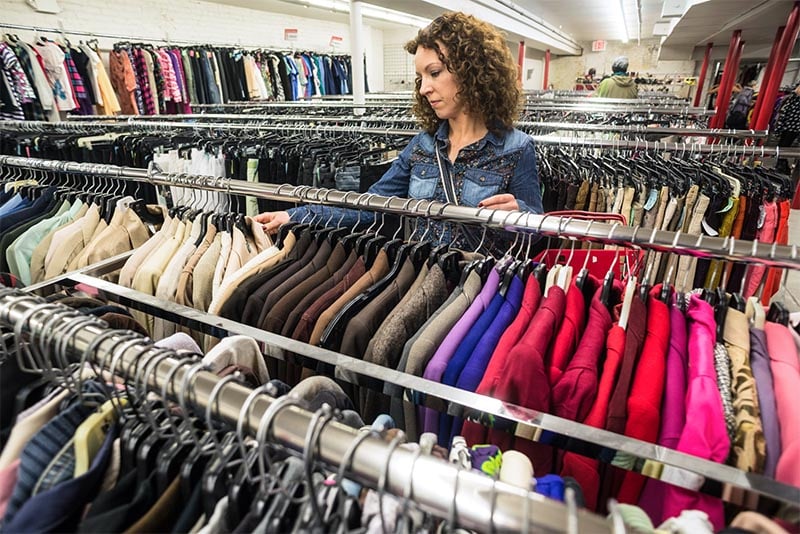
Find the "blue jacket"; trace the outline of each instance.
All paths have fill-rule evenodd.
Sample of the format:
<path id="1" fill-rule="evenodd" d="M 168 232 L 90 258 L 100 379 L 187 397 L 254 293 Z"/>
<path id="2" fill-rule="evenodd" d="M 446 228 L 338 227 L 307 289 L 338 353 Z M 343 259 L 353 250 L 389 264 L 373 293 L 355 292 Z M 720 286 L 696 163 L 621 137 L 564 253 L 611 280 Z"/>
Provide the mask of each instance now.
<path id="1" fill-rule="evenodd" d="M 454 182 L 459 205 L 475 207 L 481 200 L 500 193 L 512 193 L 517 200 L 521 211 L 542 213 L 541 189 L 537 172 L 534 143 L 531 137 L 516 129 L 499 136 L 489 131 L 481 140 L 462 148 L 455 162 L 451 162 L 447 156 L 449 123 L 444 120 L 434 135 L 423 132 L 415 136 L 380 180 L 369 189 L 370 193 L 390 197 L 413 198 L 446 201 L 434 150 L 434 142 L 438 143 L 441 149 L 442 165 L 446 165 Z M 373 224 L 373 213 L 354 210 L 334 210 L 333 221 L 345 215 L 340 225 Z M 289 211 L 293 220 L 301 220 L 310 212 L 319 214 L 320 207 L 303 206 Z M 431 232 L 440 239 L 450 239 L 451 228 L 441 223 L 432 223 Z M 325 207 L 325 219 L 331 218 L 331 208 Z M 423 232 L 428 225 L 420 225 L 419 232 Z"/>

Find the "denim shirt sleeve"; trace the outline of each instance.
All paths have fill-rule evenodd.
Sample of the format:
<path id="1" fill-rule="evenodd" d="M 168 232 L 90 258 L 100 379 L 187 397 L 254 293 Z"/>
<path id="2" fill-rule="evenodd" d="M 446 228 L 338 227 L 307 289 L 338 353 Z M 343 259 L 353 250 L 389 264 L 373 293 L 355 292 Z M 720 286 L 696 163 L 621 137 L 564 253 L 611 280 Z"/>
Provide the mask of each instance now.
<path id="1" fill-rule="evenodd" d="M 405 199 L 408 195 L 408 189 L 411 171 L 410 157 L 414 148 L 419 141 L 419 134 L 410 142 L 380 179 L 369 188 L 368 193 L 389 197 L 395 196 Z M 333 223 L 341 220 L 341 226 L 371 225 L 374 221 L 376 212 L 344 208 L 323 207 L 319 205 L 306 205 L 287 210 L 293 221 L 300 221 L 310 213 L 321 217 L 332 218 Z"/>
<path id="2" fill-rule="evenodd" d="M 543 208 L 541 196 L 541 187 L 538 175 L 536 161 L 536 154 L 533 139 L 528 138 L 523 147 L 521 155 L 515 169 L 509 185 L 509 193 L 514 195 L 517 200 L 520 211 L 530 212 L 539 214 L 543 212 Z"/>

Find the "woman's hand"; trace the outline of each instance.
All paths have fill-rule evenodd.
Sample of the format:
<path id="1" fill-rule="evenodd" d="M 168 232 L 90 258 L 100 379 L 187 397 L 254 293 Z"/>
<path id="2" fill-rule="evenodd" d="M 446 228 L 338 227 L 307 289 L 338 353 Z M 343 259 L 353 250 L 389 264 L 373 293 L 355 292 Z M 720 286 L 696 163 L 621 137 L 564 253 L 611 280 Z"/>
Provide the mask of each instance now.
<path id="1" fill-rule="evenodd" d="M 254 218 L 257 222 L 261 223 L 263 228 L 266 233 L 271 234 L 276 232 L 280 226 L 290 221 L 290 216 L 288 212 L 284 211 L 279 211 L 277 212 L 265 212 L 258 215 Z"/>
<path id="2" fill-rule="evenodd" d="M 504 210 L 513 211 L 519 209 L 519 205 L 514 195 L 506 193 L 507 194 L 499 194 L 487 198 L 478 203 L 478 208 L 487 208 L 495 210 Z"/>

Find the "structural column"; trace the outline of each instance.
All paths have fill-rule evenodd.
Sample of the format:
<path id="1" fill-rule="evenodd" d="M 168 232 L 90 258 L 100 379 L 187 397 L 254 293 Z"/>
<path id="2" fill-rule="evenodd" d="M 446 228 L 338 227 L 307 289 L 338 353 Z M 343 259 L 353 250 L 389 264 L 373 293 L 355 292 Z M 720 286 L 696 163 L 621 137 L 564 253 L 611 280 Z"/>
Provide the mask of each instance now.
<path id="1" fill-rule="evenodd" d="M 363 21 L 362 12 L 362 2 L 350 0 L 350 28 L 351 50 L 352 82 L 353 103 L 357 106 L 365 104 L 365 78 L 364 55 Z M 354 113 L 359 115 L 365 113 L 365 108 L 354 108 Z"/>
<path id="2" fill-rule="evenodd" d="M 524 61 L 526 52 L 525 41 L 519 41 L 518 52 L 518 81 L 521 87 L 522 86 L 524 67 Z"/>
<path id="3" fill-rule="evenodd" d="M 769 77 L 762 86 L 758 99 L 762 101 L 759 110 L 759 114 L 753 127 L 755 129 L 765 129 L 768 125 L 780 85 L 800 27 L 800 2 L 795 2 L 789 16 L 776 53 L 776 59 Z"/>
<path id="4" fill-rule="evenodd" d="M 704 88 L 704 84 L 707 74 L 710 57 L 713 46 L 713 43 L 708 43 L 706 49 L 703 61 L 694 99 L 694 107 L 698 107 L 700 103 L 702 92 Z"/>
<path id="5" fill-rule="evenodd" d="M 711 122 L 713 128 L 720 128 L 724 127 L 725 119 L 733 86 L 738 72 L 738 62 L 735 57 L 740 53 L 741 37 L 741 30 L 735 30 L 732 34 L 726 59 L 724 64 L 722 79 L 718 87 L 715 109 L 715 115 Z"/>
<path id="6" fill-rule="evenodd" d="M 546 90 L 548 89 L 549 77 L 549 69 L 550 65 L 551 53 L 548 48 L 545 53 L 544 65 L 543 78 L 543 89 Z"/>
<path id="7" fill-rule="evenodd" d="M 774 70 L 777 57 L 777 52 L 779 48 L 783 33 L 786 27 L 782 26 L 778 28 L 776 33 L 766 67 L 762 78 L 761 89 L 765 89 L 772 72 Z M 750 124 L 751 129 L 755 127 L 763 101 L 760 95 L 756 100 L 754 108 L 752 112 Z"/>

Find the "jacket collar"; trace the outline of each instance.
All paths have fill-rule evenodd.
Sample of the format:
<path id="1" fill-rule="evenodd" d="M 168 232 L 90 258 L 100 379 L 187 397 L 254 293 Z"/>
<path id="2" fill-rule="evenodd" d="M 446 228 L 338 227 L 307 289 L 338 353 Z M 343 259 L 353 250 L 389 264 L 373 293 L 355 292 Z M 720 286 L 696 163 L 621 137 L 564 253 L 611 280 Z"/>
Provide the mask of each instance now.
<path id="1" fill-rule="evenodd" d="M 449 122 L 445 120 L 441 122 L 434 136 L 437 146 L 446 147 L 449 141 L 448 139 L 449 131 Z M 483 149 L 488 141 L 489 142 L 498 147 L 502 146 L 504 142 L 503 137 L 499 136 L 490 130 L 489 130 L 486 135 L 477 142 L 476 149 Z"/>

